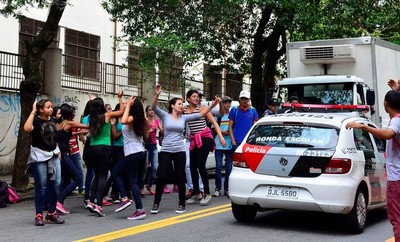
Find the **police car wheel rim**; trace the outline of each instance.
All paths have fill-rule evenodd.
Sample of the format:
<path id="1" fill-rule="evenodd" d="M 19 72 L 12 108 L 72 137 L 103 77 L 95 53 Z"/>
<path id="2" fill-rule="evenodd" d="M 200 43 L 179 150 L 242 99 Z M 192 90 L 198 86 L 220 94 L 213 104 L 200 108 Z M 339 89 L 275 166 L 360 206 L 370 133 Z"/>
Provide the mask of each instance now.
<path id="1" fill-rule="evenodd" d="M 357 214 L 357 218 L 359 226 L 362 227 L 365 225 L 366 219 L 366 202 L 364 194 L 362 192 L 358 195 L 356 204 Z"/>

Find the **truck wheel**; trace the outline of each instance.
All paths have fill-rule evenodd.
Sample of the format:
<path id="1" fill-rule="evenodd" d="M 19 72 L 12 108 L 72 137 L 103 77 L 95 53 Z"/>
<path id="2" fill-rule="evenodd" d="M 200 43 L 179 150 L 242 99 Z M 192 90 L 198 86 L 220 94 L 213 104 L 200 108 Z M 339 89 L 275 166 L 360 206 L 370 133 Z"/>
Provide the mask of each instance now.
<path id="1" fill-rule="evenodd" d="M 238 222 L 252 222 L 254 219 L 257 213 L 257 211 L 254 207 L 246 205 L 240 205 L 232 203 L 232 212 L 235 218 Z"/>
<path id="2" fill-rule="evenodd" d="M 364 230 L 366 224 L 367 216 L 367 202 L 366 193 L 363 188 L 358 188 L 356 195 L 354 204 L 353 208 L 350 213 L 346 216 L 346 222 L 345 224 L 346 228 L 350 233 L 355 234 L 361 234 Z"/>

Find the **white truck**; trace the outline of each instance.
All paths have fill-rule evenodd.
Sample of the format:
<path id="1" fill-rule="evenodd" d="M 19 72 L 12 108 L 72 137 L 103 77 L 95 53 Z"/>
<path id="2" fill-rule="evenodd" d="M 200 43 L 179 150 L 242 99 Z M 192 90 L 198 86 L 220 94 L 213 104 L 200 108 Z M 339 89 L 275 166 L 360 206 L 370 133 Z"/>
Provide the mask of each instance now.
<path id="1" fill-rule="evenodd" d="M 400 46 L 374 37 L 362 37 L 357 38 L 295 42 L 287 43 L 287 69 L 289 77 L 278 82 L 277 98 L 283 103 L 287 103 L 291 96 L 298 96 L 300 103 L 307 104 L 318 104 L 369 105 L 370 111 L 365 113 L 377 124 L 383 126 L 387 125 L 389 118 L 383 107 L 384 96 L 390 88 L 387 84 L 388 79 L 400 80 Z"/>

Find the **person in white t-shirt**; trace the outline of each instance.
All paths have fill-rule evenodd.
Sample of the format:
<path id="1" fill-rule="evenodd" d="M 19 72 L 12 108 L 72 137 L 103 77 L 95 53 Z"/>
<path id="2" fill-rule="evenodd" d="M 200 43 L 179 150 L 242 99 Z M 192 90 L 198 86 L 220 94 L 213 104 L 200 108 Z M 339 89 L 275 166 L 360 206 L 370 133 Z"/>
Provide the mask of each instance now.
<path id="1" fill-rule="evenodd" d="M 395 241 L 400 241 L 400 200 L 398 199 L 400 196 L 400 91 L 392 90 L 386 93 L 384 101 L 384 105 L 385 111 L 389 114 L 390 118 L 389 126 L 385 129 L 378 129 L 364 124 L 352 122 L 347 124 L 345 128 L 352 128 L 361 129 L 366 131 L 381 139 L 386 139 L 386 160 L 387 182 L 387 211 L 389 219 L 393 227 Z"/>

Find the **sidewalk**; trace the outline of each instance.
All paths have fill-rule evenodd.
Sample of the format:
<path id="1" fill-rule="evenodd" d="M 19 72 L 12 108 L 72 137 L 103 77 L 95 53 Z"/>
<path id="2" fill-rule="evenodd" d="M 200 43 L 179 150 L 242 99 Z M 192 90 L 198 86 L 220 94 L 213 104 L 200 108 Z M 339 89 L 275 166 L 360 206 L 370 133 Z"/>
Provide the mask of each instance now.
<path id="1" fill-rule="evenodd" d="M 34 195 L 34 191 L 33 186 L 32 184 L 32 188 L 29 188 L 28 191 L 19 191 L 18 189 L 17 194 L 20 196 L 21 200 L 22 201 L 33 200 Z M 0 181 L 4 181 L 8 183 L 7 184 L 11 185 L 12 180 L 12 176 L 11 174 L 9 175 L 0 175 Z M 30 177 L 30 183 L 33 184 L 33 177 Z"/>

